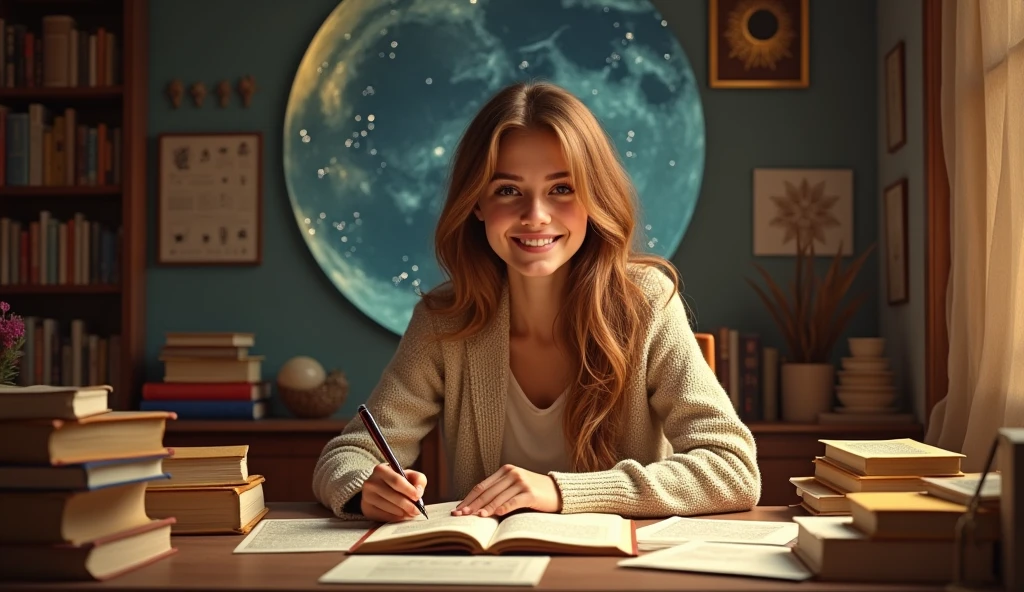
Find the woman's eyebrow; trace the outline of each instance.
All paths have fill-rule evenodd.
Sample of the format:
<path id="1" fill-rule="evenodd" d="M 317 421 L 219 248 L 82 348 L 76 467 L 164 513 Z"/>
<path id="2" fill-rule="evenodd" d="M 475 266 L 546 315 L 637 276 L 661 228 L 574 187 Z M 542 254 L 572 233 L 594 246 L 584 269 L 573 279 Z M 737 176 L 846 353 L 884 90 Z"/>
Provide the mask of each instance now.
<path id="1" fill-rule="evenodd" d="M 491 180 L 510 180 L 519 182 L 523 181 L 523 177 L 509 173 L 499 172 L 495 172 Z M 566 171 L 558 171 L 560 172 L 553 173 L 546 176 L 545 179 L 549 181 L 568 177 L 570 174 Z"/>

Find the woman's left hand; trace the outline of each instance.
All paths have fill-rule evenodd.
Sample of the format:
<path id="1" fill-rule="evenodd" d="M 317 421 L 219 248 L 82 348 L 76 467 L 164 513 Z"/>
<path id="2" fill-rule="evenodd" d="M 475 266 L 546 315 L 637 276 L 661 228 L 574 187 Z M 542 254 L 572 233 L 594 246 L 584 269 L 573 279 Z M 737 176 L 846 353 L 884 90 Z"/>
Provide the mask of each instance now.
<path id="1" fill-rule="evenodd" d="M 513 465 L 506 465 L 475 486 L 452 512 L 454 516 L 472 515 L 485 516 L 501 516 L 521 508 L 528 508 L 541 512 L 558 512 L 561 508 L 560 494 L 552 477 L 535 473 Z"/>

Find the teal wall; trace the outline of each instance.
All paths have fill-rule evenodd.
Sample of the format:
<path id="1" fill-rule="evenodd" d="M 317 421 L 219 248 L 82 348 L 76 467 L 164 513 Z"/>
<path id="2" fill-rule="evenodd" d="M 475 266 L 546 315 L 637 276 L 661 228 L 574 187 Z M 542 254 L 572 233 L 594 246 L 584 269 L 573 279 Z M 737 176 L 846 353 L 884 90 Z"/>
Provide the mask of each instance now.
<path id="1" fill-rule="evenodd" d="M 927 217 L 925 176 L 923 57 L 923 9 L 921 0 L 878 0 L 877 62 L 882 65 L 886 54 L 901 40 L 905 46 L 906 133 L 908 142 L 893 154 L 887 152 L 885 132 L 884 85 L 884 70 L 879 68 L 877 78 L 878 121 L 877 126 L 878 182 L 878 226 L 884 228 L 884 210 L 881 203 L 883 189 L 902 178 L 907 178 L 908 224 L 908 302 L 900 305 L 888 305 L 885 265 L 879 265 L 879 314 L 880 334 L 887 339 L 887 350 L 895 370 L 894 379 L 904 396 L 903 407 L 923 423 L 928 419 L 925 415 L 926 398 L 925 379 L 925 293 L 926 223 Z M 886 236 L 884 232 L 879 232 L 879 247 L 885 249 Z"/>
<path id="2" fill-rule="evenodd" d="M 267 355 L 263 374 L 271 379 L 285 360 L 299 354 L 315 357 L 328 368 L 339 367 L 349 376 L 353 392 L 339 415 L 350 415 L 374 387 L 399 339 L 364 316 L 333 287 L 311 257 L 292 217 L 282 171 L 280 141 L 285 107 L 294 72 L 308 43 L 337 0 L 302 0 L 285 6 L 277 0 L 178 0 L 150 3 L 149 151 L 151 235 L 147 276 L 146 379 L 161 380 L 163 368 L 157 357 L 165 332 L 194 330 L 255 331 L 256 353 Z M 875 2 L 813 2 L 811 14 L 811 87 L 799 90 L 712 90 L 707 87 L 707 3 L 703 0 L 659 0 L 655 2 L 685 48 L 702 89 L 707 129 L 707 159 L 701 197 L 687 234 L 673 259 L 685 282 L 685 294 L 698 330 L 712 330 L 720 324 L 762 334 L 767 344 L 783 345 L 776 328 L 743 277 L 753 277 L 751 180 L 754 167 L 853 168 L 855 249 L 859 250 L 877 239 L 876 67 Z M 156 138 L 161 132 L 260 131 L 264 134 L 264 257 L 260 267 L 171 268 L 155 265 Z M 235 81 L 245 73 L 254 75 L 258 88 L 250 109 L 241 108 L 236 95 L 231 106 L 221 110 L 210 97 L 201 109 L 186 103 L 174 111 L 163 91 L 172 78 L 214 86 L 222 77 Z M 879 332 L 879 301 L 872 296 L 853 321 L 849 334 L 873 335 Z M 879 284 L 877 258 L 872 256 L 854 288 L 876 295 Z M 758 258 L 775 276 L 789 281 L 792 258 Z M 275 412 L 285 413 L 276 401 Z M 841 343 L 836 358 L 846 349 Z"/>

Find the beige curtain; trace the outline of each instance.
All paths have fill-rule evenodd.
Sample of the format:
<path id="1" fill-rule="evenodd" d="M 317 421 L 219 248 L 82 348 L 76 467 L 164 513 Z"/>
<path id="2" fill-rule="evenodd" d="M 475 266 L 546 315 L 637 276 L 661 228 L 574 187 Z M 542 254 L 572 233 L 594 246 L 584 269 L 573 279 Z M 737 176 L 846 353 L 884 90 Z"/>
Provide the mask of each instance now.
<path id="1" fill-rule="evenodd" d="M 943 144 L 950 185 L 950 226 L 951 264 L 947 294 L 947 317 L 949 340 L 949 391 L 933 410 L 926 435 L 926 442 L 965 454 L 964 471 L 980 471 L 998 426 L 1024 426 L 1024 0 L 943 0 L 942 109 Z"/>

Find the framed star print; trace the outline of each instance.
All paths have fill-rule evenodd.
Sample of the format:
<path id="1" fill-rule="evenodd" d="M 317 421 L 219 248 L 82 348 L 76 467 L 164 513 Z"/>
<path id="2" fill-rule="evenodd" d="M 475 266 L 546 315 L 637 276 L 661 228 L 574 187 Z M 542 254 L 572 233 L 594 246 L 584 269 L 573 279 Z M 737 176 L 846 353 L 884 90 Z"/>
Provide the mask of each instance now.
<path id="1" fill-rule="evenodd" d="M 164 133 L 158 139 L 157 262 L 166 265 L 260 265 L 262 256 L 262 134 L 258 132 L 225 133 Z"/>
<path id="2" fill-rule="evenodd" d="M 709 0 L 709 85 L 713 88 L 802 88 L 809 86 L 809 0 Z"/>
<path id="3" fill-rule="evenodd" d="M 908 267 L 907 208 L 907 179 L 903 178 L 885 188 L 883 194 L 886 271 L 888 304 L 899 304 L 908 302 Z"/>
<path id="4" fill-rule="evenodd" d="M 833 256 L 841 249 L 842 255 L 851 255 L 853 251 L 853 171 L 849 169 L 755 169 L 753 173 L 753 235 L 754 255 L 796 255 L 798 244 L 810 245 L 816 256 Z"/>

